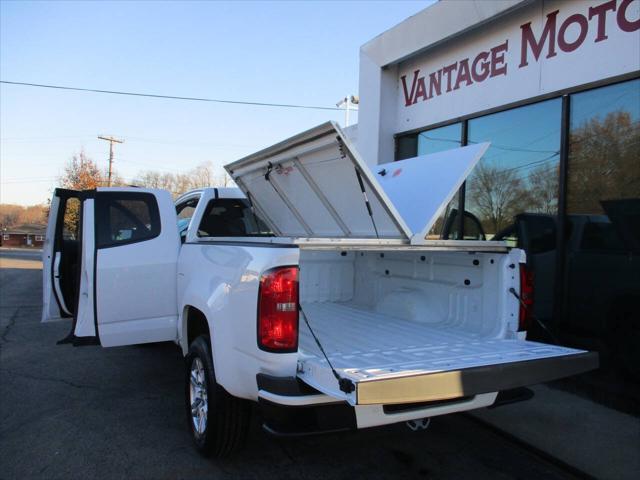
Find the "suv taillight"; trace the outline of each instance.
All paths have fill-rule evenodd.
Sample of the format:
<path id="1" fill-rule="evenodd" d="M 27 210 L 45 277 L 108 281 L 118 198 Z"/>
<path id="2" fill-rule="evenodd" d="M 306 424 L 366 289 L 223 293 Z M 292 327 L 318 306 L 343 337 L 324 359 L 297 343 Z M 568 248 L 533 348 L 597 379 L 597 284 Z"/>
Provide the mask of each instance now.
<path id="1" fill-rule="evenodd" d="M 267 271 L 263 273 L 260 280 L 258 304 L 258 344 L 261 349 L 274 352 L 284 353 L 297 351 L 298 345 L 298 301 L 299 297 L 298 278 L 298 267 L 279 267 Z"/>
<path id="2" fill-rule="evenodd" d="M 519 310 L 519 331 L 525 331 L 529 328 L 532 319 L 534 299 L 534 278 L 533 271 L 527 268 L 525 264 L 520 264 L 520 298 L 521 302 Z"/>

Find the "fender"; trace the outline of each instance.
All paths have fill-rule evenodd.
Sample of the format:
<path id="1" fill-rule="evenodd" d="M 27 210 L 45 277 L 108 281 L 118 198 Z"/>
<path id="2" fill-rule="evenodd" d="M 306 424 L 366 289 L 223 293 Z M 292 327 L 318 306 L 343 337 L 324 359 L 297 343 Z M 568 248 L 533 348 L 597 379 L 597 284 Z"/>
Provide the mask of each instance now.
<path id="1" fill-rule="evenodd" d="M 295 376 L 297 361 L 297 353 L 270 353 L 259 349 L 257 343 L 257 310 L 258 292 L 261 272 L 278 265 L 297 264 L 299 252 L 297 248 L 262 248 L 241 243 L 207 244 L 184 244 L 180 256 L 178 270 L 178 298 L 180 313 L 178 321 L 178 340 L 184 355 L 188 350 L 186 324 L 184 317 L 185 308 L 189 305 L 200 310 L 206 316 L 211 334 L 212 354 L 216 372 L 216 381 L 232 395 L 246 399 L 257 400 L 258 394 L 256 375 L 261 372 L 279 376 Z"/>
<path id="2" fill-rule="evenodd" d="M 208 305 L 210 299 L 206 298 L 204 289 L 193 284 L 195 282 L 190 282 L 180 306 L 180 313 L 178 321 L 178 328 L 179 342 L 183 355 L 186 356 L 189 351 L 187 325 L 185 315 L 188 307 L 196 308 L 204 314 L 207 321 L 210 334 L 212 358 L 215 366 L 216 374 L 216 380 L 220 385 L 225 386 L 224 381 L 225 373 L 232 376 L 237 374 L 234 368 L 235 362 L 230 361 L 226 356 L 220 353 L 225 350 L 220 343 L 224 341 L 223 333 L 219 329 L 214 319 L 220 319 L 225 312 L 211 309 Z M 221 285 L 219 283 L 218 288 L 214 288 L 214 292 L 210 297 L 219 299 L 221 294 L 220 289 Z"/>

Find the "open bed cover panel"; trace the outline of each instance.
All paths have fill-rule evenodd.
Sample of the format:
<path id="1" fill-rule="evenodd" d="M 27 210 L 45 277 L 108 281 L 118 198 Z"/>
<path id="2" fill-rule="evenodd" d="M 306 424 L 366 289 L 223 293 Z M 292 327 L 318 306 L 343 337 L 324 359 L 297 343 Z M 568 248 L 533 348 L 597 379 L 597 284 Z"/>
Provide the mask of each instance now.
<path id="1" fill-rule="evenodd" d="M 487 142 L 377 166 L 371 170 L 336 123 L 328 122 L 224 167 L 276 234 L 286 237 L 322 239 L 390 239 L 422 244 L 427 233 L 449 201 L 488 148 Z"/>

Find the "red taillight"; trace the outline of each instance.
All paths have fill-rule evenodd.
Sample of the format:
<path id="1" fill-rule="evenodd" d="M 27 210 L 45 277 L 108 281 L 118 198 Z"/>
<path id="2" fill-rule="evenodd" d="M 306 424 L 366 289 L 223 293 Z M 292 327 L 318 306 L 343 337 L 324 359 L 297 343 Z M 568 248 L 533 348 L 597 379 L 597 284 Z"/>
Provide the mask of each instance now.
<path id="1" fill-rule="evenodd" d="M 527 268 L 525 264 L 520 264 L 520 298 L 521 302 L 519 310 L 519 330 L 524 331 L 528 329 L 532 320 L 534 297 L 534 278 L 533 271 Z"/>
<path id="2" fill-rule="evenodd" d="M 285 352 L 297 352 L 298 342 L 298 267 L 279 267 L 267 271 L 262 274 L 260 281 L 258 307 L 258 344 L 260 348 L 268 351 Z"/>

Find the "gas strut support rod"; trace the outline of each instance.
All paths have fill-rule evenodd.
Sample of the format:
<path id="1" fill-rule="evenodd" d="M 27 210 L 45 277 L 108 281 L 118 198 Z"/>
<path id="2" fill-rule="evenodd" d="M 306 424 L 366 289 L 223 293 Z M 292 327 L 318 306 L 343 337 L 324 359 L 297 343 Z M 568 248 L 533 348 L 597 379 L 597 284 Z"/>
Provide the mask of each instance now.
<path id="1" fill-rule="evenodd" d="M 378 239 L 380 238 L 373 214 L 371 206 L 367 195 L 364 183 L 360 171 L 356 165 L 354 168 L 361 192 L 362 192 L 368 214 L 371 220 L 375 234 Z M 345 158 L 347 155 L 343 141 L 340 137 L 336 137 L 337 139 L 338 145 L 342 158 Z"/>

